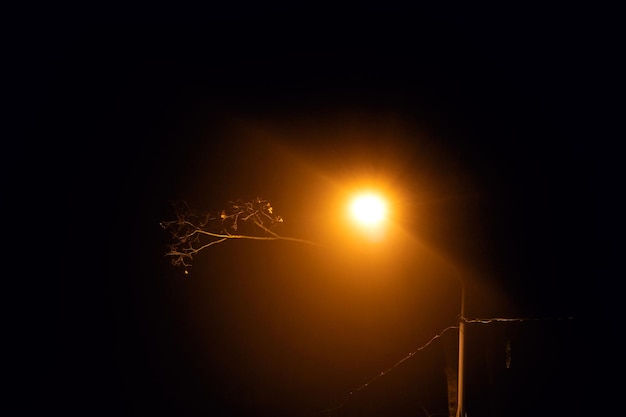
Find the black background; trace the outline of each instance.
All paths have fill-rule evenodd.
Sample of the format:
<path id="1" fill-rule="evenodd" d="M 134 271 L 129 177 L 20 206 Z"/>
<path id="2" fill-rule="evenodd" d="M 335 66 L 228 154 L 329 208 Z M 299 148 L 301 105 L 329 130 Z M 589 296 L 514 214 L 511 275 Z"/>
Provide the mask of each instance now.
<path id="1" fill-rule="evenodd" d="M 158 224 L 171 216 L 169 200 L 184 199 L 205 210 L 217 210 L 230 199 L 266 197 L 285 219 L 284 234 L 338 242 L 347 235 L 325 204 L 331 188 L 365 171 L 393 181 L 394 192 L 403 192 L 401 229 L 467 272 L 467 318 L 524 317 L 521 322 L 467 325 L 467 415 L 502 416 L 570 415 L 583 406 L 587 391 L 580 279 L 587 274 L 578 250 L 583 227 L 575 203 L 587 183 L 588 149 L 584 56 L 575 37 L 547 25 L 540 34 L 521 25 L 509 30 L 504 26 L 443 42 L 413 39 L 410 33 L 388 38 L 350 34 L 330 41 L 314 35 L 293 39 L 283 33 L 266 37 L 244 36 L 210 41 L 194 49 L 143 34 L 122 41 L 105 36 L 73 41 L 71 48 L 46 48 L 42 60 L 65 70 L 48 72 L 40 91 L 51 132 L 75 139 L 49 141 L 39 149 L 58 152 L 56 170 L 69 185 L 67 194 L 48 186 L 64 218 L 62 254 L 55 258 L 74 279 L 53 285 L 64 295 L 53 304 L 62 315 L 39 318 L 49 326 L 36 340 L 45 341 L 47 356 L 31 345 L 32 353 L 48 372 L 37 381 L 44 393 L 37 404 L 83 415 L 195 415 L 314 416 L 350 397 L 333 415 L 436 415 L 446 414 L 443 337 L 351 397 L 348 393 L 366 383 L 456 321 L 459 288 L 440 271 L 423 264 L 407 241 L 395 241 L 380 255 L 370 248 L 325 250 L 282 242 L 227 242 L 200 255 L 188 276 L 170 265 L 163 255 L 168 238 Z M 512 345 L 511 368 L 504 366 L 506 341 Z"/>

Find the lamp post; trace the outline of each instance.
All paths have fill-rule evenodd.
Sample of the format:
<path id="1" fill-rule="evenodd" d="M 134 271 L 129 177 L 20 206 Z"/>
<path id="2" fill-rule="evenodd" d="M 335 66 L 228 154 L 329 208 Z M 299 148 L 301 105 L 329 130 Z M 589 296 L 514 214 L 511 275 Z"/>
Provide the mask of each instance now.
<path id="1" fill-rule="evenodd" d="M 446 257 L 435 251 L 430 248 L 426 247 L 426 249 L 431 255 L 444 265 L 459 282 L 460 290 L 460 312 L 458 320 L 458 349 L 457 372 L 457 400 L 455 417 L 465 417 L 465 377 L 464 373 L 465 367 L 465 327 L 466 323 L 465 312 L 466 290 L 465 279 L 449 261 Z"/>
<path id="2" fill-rule="evenodd" d="M 465 318 L 464 314 L 465 302 L 465 287 L 463 278 L 459 278 L 461 286 L 461 301 L 459 322 L 458 331 L 458 353 L 457 376 L 457 408 L 456 417 L 464 417 L 464 364 L 465 348 L 464 350 L 465 342 Z"/>
<path id="3" fill-rule="evenodd" d="M 387 213 L 387 206 L 384 198 L 374 193 L 369 192 L 356 196 L 352 201 L 350 207 L 350 213 L 353 219 L 363 226 L 370 228 L 375 227 L 385 220 Z M 457 375 L 457 398 L 456 417 L 465 417 L 464 394 L 464 388 L 465 384 L 464 380 L 465 338 L 465 283 L 461 276 L 454 271 L 454 275 L 459 281 L 461 289 L 460 311 L 458 329 L 458 352 Z"/>

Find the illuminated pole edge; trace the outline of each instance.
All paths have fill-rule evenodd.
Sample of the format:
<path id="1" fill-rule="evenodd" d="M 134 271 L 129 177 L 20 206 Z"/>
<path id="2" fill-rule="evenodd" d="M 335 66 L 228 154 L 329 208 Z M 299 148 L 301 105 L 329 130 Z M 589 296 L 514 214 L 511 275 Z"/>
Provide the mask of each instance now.
<path id="1" fill-rule="evenodd" d="M 465 305 L 465 284 L 463 279 L 459 278 L 461 285 L 461 305 L 459 321 L 458 348 L 457 395 L 457 408 L 456 417 L 465 417 L 464 408 L 464 358 L 465 354 L 464 350 L 465 340 L 465 317 L 464 313 Z"/>

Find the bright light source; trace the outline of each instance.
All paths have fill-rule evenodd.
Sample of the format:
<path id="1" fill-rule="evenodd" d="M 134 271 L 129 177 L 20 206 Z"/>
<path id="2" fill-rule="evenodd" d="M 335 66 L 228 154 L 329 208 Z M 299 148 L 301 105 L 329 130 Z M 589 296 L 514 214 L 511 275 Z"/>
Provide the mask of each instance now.
<path id="1" fill-rule="evenodd" d="M 358 195 L 351 203 L 350 210 L 352 217 L 359 223 L 366 226 L 375 226 L 384 221 L 387 213 L 387 206 L 385 201 L 381 196 L 371 193 Z"/>

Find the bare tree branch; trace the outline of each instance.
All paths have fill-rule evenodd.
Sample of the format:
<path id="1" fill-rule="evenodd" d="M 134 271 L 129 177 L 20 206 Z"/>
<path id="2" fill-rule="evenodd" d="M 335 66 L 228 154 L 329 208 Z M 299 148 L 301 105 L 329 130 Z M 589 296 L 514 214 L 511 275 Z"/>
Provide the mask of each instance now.
<path id="1" fill-rule="evenodd" d="M 274 213 L 274 209 L 267 200 L 258 197 L 251 201 L 243 201 L 239 200 L 228 203 L 227 207 L 217 212 L 202 213 L 190 208 L 186 202 L 172 202 L 175 215 L 175 220 L 164 221 L 160 222 L 161 227 L 169 233 L 172 241 L 167 247 L 165 256 L 170 258 L 172 265 L 184 268 L 185 274 L 192 263 L 194 256 L 211 246 L 233 239 L 268 240 L 285 240 L 316 245 L 316 243 L 302 239 L 279 236 L 273 229 L 283 222 L 282 217 Z"/>

